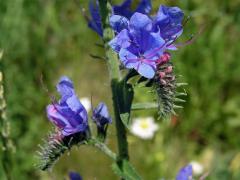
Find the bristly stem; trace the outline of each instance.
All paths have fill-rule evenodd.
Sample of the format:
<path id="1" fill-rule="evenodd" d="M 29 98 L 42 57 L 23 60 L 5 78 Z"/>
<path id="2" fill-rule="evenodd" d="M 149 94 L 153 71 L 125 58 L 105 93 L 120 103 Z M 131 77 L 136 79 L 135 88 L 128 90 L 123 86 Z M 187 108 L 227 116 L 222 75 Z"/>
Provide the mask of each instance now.
<path id="1" fill-rule="evenodd" d="M 88 143 L 89 143 L 96 147 L 106 154 L 108 156 L 115 161 L 117 160 L 117 155 L 109 149 L 106 145 L 107 144 L 105 144 L 101 142 L 96 139 L 92 138 Z"/>
<path id="2" fill-rule="evenodd" d="M 103 34 L 103 38 L 106 55 L 107 59 L 108 67 L 111 83 L 112 94 L 114 110 L 116 127 L 118 144 L 118 156 L 119 164 L 121 164 L 121 161 L 130 159 L 129 158 L 128 151 L 128 147 L 126 131 L 125 127 L 122 121 L 121 122 L 120 113 L 118 99 L 118 93 L 124 90 L 120 89 L 120 84 L 121 76 L 119 68 L 119 61 L 116 53 L 113 52 L 108 44 L 109 41 L 115 37 L 114 32 L 111 28 L 109 24 L 109 18 L 111 14 L 111 8 L 110 3 L 106 0 L 99 0 L 100 11 L 102 19 Z"/>

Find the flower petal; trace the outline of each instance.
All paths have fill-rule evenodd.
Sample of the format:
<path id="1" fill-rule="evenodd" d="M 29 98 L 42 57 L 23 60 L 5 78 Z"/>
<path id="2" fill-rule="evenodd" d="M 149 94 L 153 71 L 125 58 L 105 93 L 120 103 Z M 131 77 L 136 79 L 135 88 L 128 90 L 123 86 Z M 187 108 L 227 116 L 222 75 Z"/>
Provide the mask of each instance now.
<path id="1" fill-rule="evenodd" d="M 61 97 L 61 102 L 64 102 L 66 99 L 74 94 L 74 89 L 72 81 L 68 78 L 68 77 L 65 76 L 61 77 L 59 82 L 57 86 L 57 91 L 61 94 L 62 98 Z"/>
<path id="2" fill-rule="evenodd" d="M 112 120 L 109 114 L 107 107 L 105 103 L 102 102 L 94 109 L 93 114 L 93 119 L 95 123 L 99 126 L 104 126 L 104 125 L 112 122 Z"/>
<path id="3" fill-rule="evenodd" d="M 170 40 L 175 38 L 175 39 L 181 35 L 183 30 L 182 27 L 182 22 L 184 15 L 184 14 L 180 8 L 176 7 L 169 7 L 161 5 L 157 14 L 156 18 L 154 19 L 153 26 L 154 31 L 156 32 L 160 30 L 161 35 L 164 39 L 168 39 Z"/>
<path id="4" fill-rule="evenodd" d="M 155 70 L 156 66 L 155 68 L 153 67 L 157 65 L 144 64 L 146 63 L 140 63 L 136 69 L 140 75 L 141 75 L 149 79 L 153 78 L 155 74 Z"/>
<path id="5" fill-rule="evenodd" d="M 150 31 L 152 28 L 152 21 L 147 15 L 140 13 L 137 12 L 133 14 L 130 20 L 129 26 L 130 30 L 138 31 L 139 30 L 143 30 Z"/>
<path id="6" fill-rule="evenodd" d="M 91 0 L 89 4 L 89 9 L 92 19 L 88 22 L 88 26 L 93 30 L 99 34 L 101 36 L 103 36 L 103 32 L 102 27 L 101 19 L 99 7 L 98 0 L 96 0 L 96 3 L 93 2 L 93 0 Z"/>
<path id="7" fill-rule="evenodd" d="M 48 105 L 46 109 L 47 113 L 47 116 L 49 120 L 59 128 L 62 129 L 68 124 L 69 124 L 67 119 L 60 114 L 56 109 L 54 106 L 55 105 Z"/>
<path id="8" fill-rule="evenodd" d="M 131 6 L 132 0 L 125 0 L 121 5 L 113 6 L 113 10 L 114 14 L 123 16 L 127 18 L 130 18 L 132 14 L 131 10 Z"/>
<path id="9" fill-rule="evenodd" d="M 114 15 L 110 17 L 110 24 L 113 29 L 117 32 L 119 32 L 128 27 L 129 21 L 128 19 L 122 16 L 118 15 Z"/>
<path id="10" fill-rule="evenodd" d="M 137 56 L 127 49 L 122 48 L 119 53 L 119 55 L 120 59 L 125 66 L 125 67 L 129 69 L 133 68 L 137 68 L 138 62 L 137 58 L 138 58 Z"/>
<path id="11" fill-rule="evenodd" d="M 152 8 L 151 1 L 152 0 L 142 0 L 138 6 L 136 10 L 136 12 L 142 13 L 145 14 L 149 14 Z"/>
<path id="12" fill-rule="evenodd" d="M 125 29 L 123 30 L 113 39 L 109 42 L 109 44 L 114 51 L 119 52 L 121 48 L 127 48 L 130 44 L 130 39 L 128 35 L 128 31 Z"/>

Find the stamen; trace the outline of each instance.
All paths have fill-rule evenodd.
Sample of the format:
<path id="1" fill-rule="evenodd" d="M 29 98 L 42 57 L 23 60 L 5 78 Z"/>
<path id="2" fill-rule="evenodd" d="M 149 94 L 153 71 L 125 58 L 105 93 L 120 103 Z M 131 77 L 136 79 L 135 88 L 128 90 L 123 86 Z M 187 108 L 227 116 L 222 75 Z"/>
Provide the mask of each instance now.
<path id="1" fill-rule="evenodd" d="M 206 25 L 203 25 L 196 34 L 197 35 L 191 35 L 191 37 L 186 41 L 182 43 L 175 44 L 176 47 L 182 47 L 188 45 L 192 43 L 197 39 L 200 34 L 202 34 L 203 30 L 204 32 L 205 26 Z"/>

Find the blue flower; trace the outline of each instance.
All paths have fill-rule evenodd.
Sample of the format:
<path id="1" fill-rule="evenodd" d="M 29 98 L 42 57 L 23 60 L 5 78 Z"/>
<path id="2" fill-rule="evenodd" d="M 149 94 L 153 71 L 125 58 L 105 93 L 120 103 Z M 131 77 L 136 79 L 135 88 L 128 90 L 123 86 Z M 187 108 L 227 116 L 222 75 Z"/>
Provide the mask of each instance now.
<path id="1" fill-rule="evenodd" d="M 191 180 L 192 179 L 193 169 L 192 171 L 192 166 L 190 165 L 186 165 L 188 166 L 183 167 L 178 173 L 176 177 L 176 180 Z"/>
<path id="2" fill-rule="evenodd" d="M 132 0 L 125 0 L 121 5 L 112 7 L 113 13 L 114 15 L 118 15 L 122 16 L 126 18 L 130 18 L 133 14 L 135 12 L 139 12 L 144 14 L 148 14 L 151 10 L 152 6 L 151 5 L 151 1 L 149 0 L 142 0 L 139 4 L 135 11 L 131 11 L 131 8 Z M 102 37 L 103 35 L 103 31 L 102 27 L 100 11 L 99 6 L 99 1 L 97 0 L 94 4 L 93 0 L 91 0 L 89 4 L 89 10 L 91 15 L 91 19 L 89 20 L 88 21 L 88 25 L 92 30 L 96 32 Z M 119 29 L 114 29 L 115 31 L 119 32 Z"/>
<path id="3" fill-rule="evenodd" d="M 80 132 L 85 132 L 88 128 L 88 119 L 87 112 L 79 100 L 75 93 L 72 81 L 67 77 L 63 76 L 60 80 L 57 86 L 57 89 L 61 96 L 61 98 L 58 102 L 54 102 L 51 104 L 47 106 L 47 115 L 50 121 L 56 125 L 61 131 L 61 133 L 64 137 L 67 136 Z"/>
<path id="4" fill-rule="evenodd" d="M 93 111 L 93 115 L 92 117 L 93 121 L 97 124 L 98 127 L 103 127 L 108 124 L 113 122 L 112 121 L 112 120 L 109 114 L 108 109 L 105 103 L 101 102 Z"/>
<path id="5" fill-rule="evenodd" d="M 168 47 L 169 44 L 161 37 L 159 32 L 152 32 L 153 24 L 152 20 L 146 15 L 139 13 L 134 13 L 129 22 L 125 22 L 126 26 L 122 26 L 123 30 L 119 32 L 115 38 L 108 43 L 112 48 L 114 50 L 119 53 L 120 60 L 127 69 L 134 69 L 141 75 L 147 78 L 153 78 L 155 74 L 156 68 L 156 64 L 159 59 L 163 53 Z M 116 23 L 120 23 L 116 20 L 121 18 L 115 16 L 111 17 L 110 21 L 113 27 Z"/>
<path id="6" fill-rule="evenodd" d="M 91 19 L 89 21 L 88 19 L 88 24 L 89 28 L 90 28 L 94 31 L 98 33 L 102 38 L 103 34 L 103 31 L 102 26 L 100 13 L 99 4 L 98 0 L 96 0 L 96 3 L 95 3 L 91 0 L 89 4 L 89 10 L 91 15 Z"/>
<path id="7" fill-rule="evenodd" d="M 182 22 L 183 20 L 184 14 L 180 8 L 176 7 L 169 7 L 162 5 L 161 5 L 157 14 L 154 18 L 153 26 L 153 30 L 156 32 L 160 31 L 161 36 L 165 39 L 169 40 L 173 40 L 180 36 L 182 34 L 183 30 Z"/>
<path id="8" fill-rule="evenodd" d="M 79 173 L 74 172 L 70 172 L 69 175 L 70 180 L 82 180 L 82 178 Z"/>
<path id="9" fill-rule="evenodd" d="M 93 113 L 92 118 L 95 123 L 96 123 L 97 127 L 98 137 L 99 139 L 104 141 L 104 140 L 106 136 L 108 125 L 110 123 L 112 123 L 112 120 L 109 114 L 107 107 L 105 103 L 101 102 L 93 111 Z"/>
<path id="10" fill-rule="evenodd" d="M 152 8 L 151 1 L 152 0 L 141 0 L 141 1 L 136 9 L 133 12 L 131 9 L 132 0 L 126 0 L 120 5 L 113 6 L 113 11 L 114 15 L 119 15 L 123 16 L 127 18 L 129 18 L 136 12 L 138 12 L 144 14 L 149 14 Z"/>

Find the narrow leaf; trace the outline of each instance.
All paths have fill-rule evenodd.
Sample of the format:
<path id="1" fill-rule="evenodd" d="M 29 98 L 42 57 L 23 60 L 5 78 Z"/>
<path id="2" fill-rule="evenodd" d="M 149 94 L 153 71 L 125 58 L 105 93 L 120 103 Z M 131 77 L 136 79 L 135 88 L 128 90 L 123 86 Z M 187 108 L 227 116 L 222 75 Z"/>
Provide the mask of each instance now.
<path id="1" fill-rule="evenodd" d="M 123 160 L 121 164 L 120 163 L 121 167 L 116 163 L 112 165 L 112 168 L 115 173 L 119 176 L 125 179 L 126 180 L 140 180 L 142 179 L 138 174 L 131 164 L 128 162 L 129 161 Z"/>
<path id="2" fill-rule="evenodd" d="M 132 104 L 132 105 L 131 109 L 134 110 L 140 110 L 153 109 L 158 108 L 158 104 L 157 103 L 153 103 L 149 102 L 150 103 L 138 103 Z"/>

